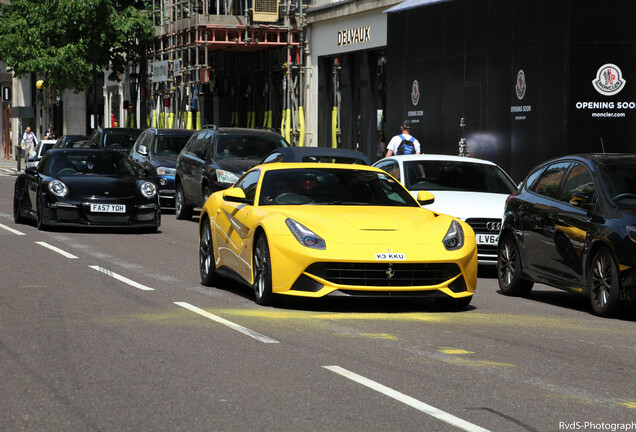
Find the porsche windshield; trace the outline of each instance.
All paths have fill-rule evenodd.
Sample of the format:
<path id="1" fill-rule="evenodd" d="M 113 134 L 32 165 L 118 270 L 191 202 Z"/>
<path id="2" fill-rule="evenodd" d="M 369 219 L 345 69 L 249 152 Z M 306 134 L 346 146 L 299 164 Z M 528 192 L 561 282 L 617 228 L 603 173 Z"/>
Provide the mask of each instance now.
<path id="1" fill-rule="evenodd" d="M 262 181 L 259 200 L 259 205 L 354 205 L 419 207 L 419 205 L 401 185 L 382 172 L 362 170 L 329 168 L 322 169 L 316 168 L 298 168 L 293 169 L 270 170 L 265 173 Z"/>
<path id="2" fill-rule="evenodd" d="M 47 164 L 48 175 L 56 177 L 59 176 L 82 175 L 123 176 L 132 176 L 136 175 L 135 170 L 127 159 L 121 154 L 116 152 L 94 151 L 80 151 L 82 152 L 57 153 L 51 156 Z"/>
<path id="3" fill-rule="evenodd" d="M 445 190 L 510 194 L 514 192 L 516 188 L 514 184 L 498 166 L 484 164 L 437 160 L 419 160 L 404 163 L 406 189 L 413 190 L 440 191 Z"/>

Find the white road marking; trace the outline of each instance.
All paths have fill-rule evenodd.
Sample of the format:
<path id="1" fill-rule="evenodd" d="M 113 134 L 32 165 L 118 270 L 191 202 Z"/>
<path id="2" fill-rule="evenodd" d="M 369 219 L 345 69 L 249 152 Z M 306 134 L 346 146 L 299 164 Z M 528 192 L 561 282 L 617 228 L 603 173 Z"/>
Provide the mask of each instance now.
<path id="1" fill-rule="evenodd" d="M 280 343 L 278 341 L 227 320 L 185 302 L 174 302 L 175 304 L 198 314 L 246 335 L 264 343 Z"/>
<path id="2" fill-rule="evenodd" d="M 138 283 L 132 280 L 99 266 L 88 266 L 91 268 L 120 281 L 139 289 L 147 291 L 151 291 L 155 289 Z"/>
<path id="3" fill-rule="evenodd" d="M 60 254 L 70 259 L 78 259 L 78 257 L 67 252 L 61 249 L 42 241 L 36 241 L 35 243 L 40 245 L 51 250 Z"/>
<path id="4" fill-rule="evenodd" d="M 322 366 L 331 371 L 374 390 L 421 411 L 447 423 L 469 432 L 491 432 L 481 427 L 461 419 L 432 406 L 371 380 L 355 373 L 347 370 L 338 366 Z"/>
<path id="5" fill-rule="evenodd" d="M 19 235 L 26 235 L 26 234 L 9 227 L 5 225 L 1 224 L 0 223 L 0 228 L 2 228 L 14 234 Z"/>

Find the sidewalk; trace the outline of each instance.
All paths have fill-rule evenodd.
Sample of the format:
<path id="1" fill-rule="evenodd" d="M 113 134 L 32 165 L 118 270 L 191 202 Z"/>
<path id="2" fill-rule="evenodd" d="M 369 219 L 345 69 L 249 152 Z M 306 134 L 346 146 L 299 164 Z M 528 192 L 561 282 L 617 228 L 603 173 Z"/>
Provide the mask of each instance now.
<path id="1" fill-rule="evenodd" d="M 17 174 L 17 161 L 13 160 L 0 159 L 0 174 Z M 22 164 L 22 169 L 24 169 L 24 167 L 25 163 L 23 159 L 21 166 Z"/>

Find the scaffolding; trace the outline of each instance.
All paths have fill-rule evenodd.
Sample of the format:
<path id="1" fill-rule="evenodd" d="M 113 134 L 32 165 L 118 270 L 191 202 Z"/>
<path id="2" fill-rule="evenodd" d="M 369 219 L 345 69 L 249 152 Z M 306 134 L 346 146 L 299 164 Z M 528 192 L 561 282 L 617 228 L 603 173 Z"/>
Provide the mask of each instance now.
<path id="1" fill-rule="evenodd" d="M 304 124 L 301 125 L 304 75 L 304 4 L 299 0 L 153 0 L 153 21 L 155 36 L 149 52 L 147 90 L 140 93 L 148 98 L 149 126 L 199 128 L 201 124 L 212 123 L 222 126 L 273 127 L 280 121 L 281 133 L 291 142 L 302 145 Z"/>

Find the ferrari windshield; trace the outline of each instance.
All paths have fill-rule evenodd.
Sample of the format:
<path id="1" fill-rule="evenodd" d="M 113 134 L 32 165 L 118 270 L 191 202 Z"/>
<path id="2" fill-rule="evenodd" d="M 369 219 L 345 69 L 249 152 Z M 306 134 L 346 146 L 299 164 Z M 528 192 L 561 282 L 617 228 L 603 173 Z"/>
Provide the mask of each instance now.
<path id="1" fill-rule="evenodd" d="M 482 192 L 506 194 L 514 193 L 516 187 L 510 179 L 498 166 L 480 163 L 462 162 L 438 160 L 419 160 L 417 161 L 409 161 L 404 163 L 405 179 L 406 188 L 410 190 L 418 190 L 437 191 L 448 190 L 474 192 Z"/>
<path id="2" fill-rule="evenodd" d="M 117 152 L 93 150 L 82 151 L 64 152 L 52 154 L 46 162 L 45 174 L 55 177 L 61 176 L 80 175 L 126 176 L 135 176 L 136 172 L 125 156 Z"/>
<path id="3" fill-rule="evenodd" d="M 401 185 L 382 172 L 364 170 L 329 168 L 296 168 L 294 169 L 270 170 L 265 173 L 262 181 L 259 199 L 259 205 L 354 205 L 419 207 L 419 205 Z"/>

